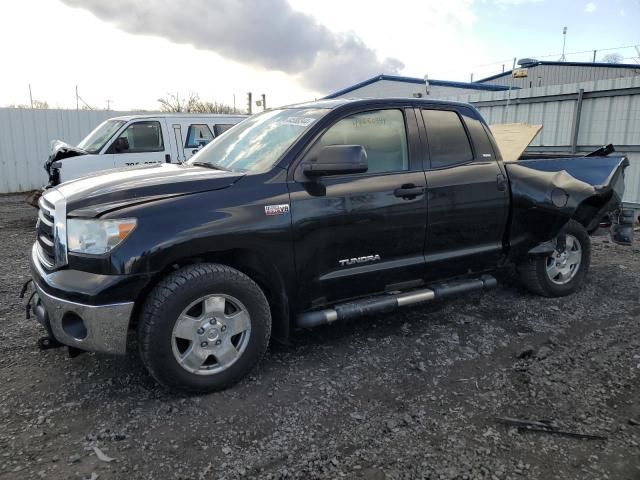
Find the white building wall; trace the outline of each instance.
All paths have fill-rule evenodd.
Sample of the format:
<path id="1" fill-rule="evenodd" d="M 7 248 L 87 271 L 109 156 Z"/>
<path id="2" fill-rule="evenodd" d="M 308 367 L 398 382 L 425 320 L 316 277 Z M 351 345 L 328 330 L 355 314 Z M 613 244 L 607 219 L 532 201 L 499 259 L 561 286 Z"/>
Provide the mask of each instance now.
<path id="1" fill-rule="evenodd" d="M 73 145 L 78 143 L 92 130 L 103 121 L 116 116 L 134 114 L 135 112 L 95 111 L 73 110 L 0 108 L 0 193 L 21 192 L 40 188 L 49 181 L 43 165 L 48 158 L 51 141 L 58 139 Z"/>
<path id="2" fill-rule="evenodd" d="M 530 88 L 544 86 L 576 83 L 580 82 L 632 77 L 640 75 L 640 64 L 637 69 L 601 66 L 542 65 L 528 67 L 528 77 L 524 78 L 512 78 L 511 73 L 491 80 L 480 82 L 483 84 L 509 86 L 521 88 Z"/>

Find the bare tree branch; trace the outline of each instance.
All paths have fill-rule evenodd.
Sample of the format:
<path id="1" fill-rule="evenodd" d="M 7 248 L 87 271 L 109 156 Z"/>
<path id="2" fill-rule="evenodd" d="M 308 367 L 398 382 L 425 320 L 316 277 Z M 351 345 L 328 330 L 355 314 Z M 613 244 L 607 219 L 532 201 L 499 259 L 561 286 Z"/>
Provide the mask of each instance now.
<path id="1" fill-rule="evenodd" d="M 161 111 L 173 113 L 211 113 L 234 114 L 241 112 L 228 105 L 214 101 L 202 101 L 197 93 L 189 92 L 186 98 L 181 98 L 178 92 L 174 93 L 170 93 L 165 97 L 157 99 L 161 107 Z"/>

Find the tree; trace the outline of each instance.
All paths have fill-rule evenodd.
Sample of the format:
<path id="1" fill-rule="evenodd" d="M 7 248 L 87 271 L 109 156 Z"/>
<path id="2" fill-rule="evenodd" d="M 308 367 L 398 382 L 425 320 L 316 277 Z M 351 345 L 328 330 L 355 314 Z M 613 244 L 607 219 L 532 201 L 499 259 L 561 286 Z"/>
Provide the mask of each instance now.
<path id="1" fill-rule="evenodd" d="M 601 60 L 602 62 L 612 64 L 618 64 L 622 62 L 623 58 L 623 57 L 620 53 L 614 52 L 616 53 L 612 53 L 604 55 Z"/>
<path id="2" fill-rule="evenodd" d="M 174 93 L 170 93 L 165 97 L 157 99 L 161 107 L 161 111 L 173 113 L 211 113 L 234 114 L 240 113 L 238 110 L 228 105 L 214 101 L 202 101 L 197 93 L 189 92 L 186 98 L 181 98 L 178 92 Z"/>
<path id="3" fill-rule="evenodd" d="M 36 109 L 48 109 L 50 108 L 48 102 L 40 100 L 35 99 L 32 101 L 32 105 L 22 104 L 12 104 L 8 105 L 8 108 L 29 109 L 31 108 Z"/>

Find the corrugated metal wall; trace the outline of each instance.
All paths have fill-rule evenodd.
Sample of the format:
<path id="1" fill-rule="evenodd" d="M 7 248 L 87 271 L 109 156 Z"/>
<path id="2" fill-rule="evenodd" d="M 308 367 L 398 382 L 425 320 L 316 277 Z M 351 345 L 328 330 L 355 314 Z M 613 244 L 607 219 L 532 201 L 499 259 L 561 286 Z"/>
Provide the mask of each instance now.
<path id="1" fill-rule="evenodd" d="M 479 81 L 479 83 L 524 88 L 575 83 L 607 79 L 624 78 L 636 76 L 640 75 L 640 64 L 637 69 L 602 66 L 543 65 L 534 66 L 528 67 L 528 77 L 524 78 L 512 78 L 510 73 L 500 77 L 485 81 Z"/>
<path id="2" fill-rule="evenodd" d="M 581 88 L 584 92 L 575 151 L 585 153 L 612 142 L 618 151 L 627 155 L 632 165 L 626 171 L 626 182 L 625 202 L 640 205 L 640 76 L 629 78 L 613 79 L 519 90 L 508 92 L 486 92 L 446 98 L 473 104 L 490 124 L 507 123 L 520 123 L 543 124 L 543 130 L 532 143 L 529 151 L 570 151 L 573 143 L 573 127 L 578 102 L 577 97 Z"/>
<path id="3" fill-rule="evenodd" d="M 133 114 L 133 112 L 56 110 L 0 108 L 0 193 L 20 192 L 42 187 L 48 180 L 43 164 L 48 157 L 51 140 L 59 139 L 73 145 L 77 144 L 94 128 L 104 120 L 121 115 Z"/>

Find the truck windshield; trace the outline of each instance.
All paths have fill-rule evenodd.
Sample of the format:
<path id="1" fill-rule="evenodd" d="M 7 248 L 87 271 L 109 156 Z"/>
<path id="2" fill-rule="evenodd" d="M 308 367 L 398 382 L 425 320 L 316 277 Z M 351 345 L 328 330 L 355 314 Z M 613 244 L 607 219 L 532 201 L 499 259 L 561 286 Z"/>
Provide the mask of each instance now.
<path id="1" fill-rule="evenodd" d="M 107 120 L 98 126 L 77 145 L 77 147 L 89 153 L 94 154 L 99 152 L 107 142 L 119 129 L 126 122 L 122 120 Z"/>
<path id="2" fill-rule="evenodd" d="M 189 160 L 188 164 L 200 164 L 207 163 L 224 170 L 247 171 L 262 171 L 271 168 L 288 148 L 300 137 L 302 133 L 316 121 L 327 113 L 328 109 L 303 109 L 293 108 L 268 111 L 249 118 L 215 139 Z"/>

